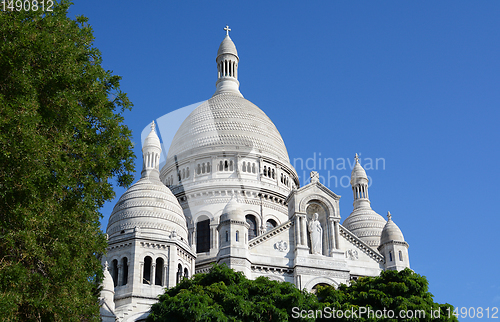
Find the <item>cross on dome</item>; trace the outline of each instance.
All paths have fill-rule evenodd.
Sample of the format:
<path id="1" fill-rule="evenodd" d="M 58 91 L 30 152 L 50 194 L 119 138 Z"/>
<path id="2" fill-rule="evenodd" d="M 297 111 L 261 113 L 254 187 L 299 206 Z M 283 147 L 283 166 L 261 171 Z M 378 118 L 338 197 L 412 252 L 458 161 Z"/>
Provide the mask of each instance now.
<path id="1" fill-rule="evenodd" d="M 229 36 L 229 31 L 231 31 L 231 30 L 227 24 L 226 27 L 223 29 L 226 31 L 226 35 Z"/>

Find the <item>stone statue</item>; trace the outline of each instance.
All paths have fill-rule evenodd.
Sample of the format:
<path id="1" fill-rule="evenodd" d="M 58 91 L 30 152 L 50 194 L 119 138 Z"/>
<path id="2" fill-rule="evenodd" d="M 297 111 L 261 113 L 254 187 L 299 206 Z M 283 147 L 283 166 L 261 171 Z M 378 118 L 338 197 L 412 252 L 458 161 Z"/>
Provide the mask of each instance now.
<path id="1" fill-rule="evenodd" d="M 318 219 L 319 216 L 318 213 L 314 213 L 313 218 L 314 219 L 309 222 L 308 231 L 310 232 L 311 246 L 311 250 L 312 254 L 317 254 L 322 255 L 322 244 L 323 228 L 322 230 L 321 224 Z"/>

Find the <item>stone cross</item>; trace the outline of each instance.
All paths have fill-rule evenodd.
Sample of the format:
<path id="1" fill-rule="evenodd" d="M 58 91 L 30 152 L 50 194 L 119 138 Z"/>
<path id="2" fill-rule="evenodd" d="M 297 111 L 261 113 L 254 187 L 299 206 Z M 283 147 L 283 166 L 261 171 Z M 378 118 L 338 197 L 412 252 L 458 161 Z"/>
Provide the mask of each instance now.
<path id="1" fill-rule="evenodd" d="M 229 31 L 231 31 L 231 30 L 227 24 L 226 27 L 223 29 L 226 31 L 226 35 L 229 36 Z"/>
<path id="2" fill-rule="evenodd" d="M 315 171 L 311 171 L 310 176 L 310 181 L 311 183 L 315 183 L 319 181 L 319 173 Z"/>

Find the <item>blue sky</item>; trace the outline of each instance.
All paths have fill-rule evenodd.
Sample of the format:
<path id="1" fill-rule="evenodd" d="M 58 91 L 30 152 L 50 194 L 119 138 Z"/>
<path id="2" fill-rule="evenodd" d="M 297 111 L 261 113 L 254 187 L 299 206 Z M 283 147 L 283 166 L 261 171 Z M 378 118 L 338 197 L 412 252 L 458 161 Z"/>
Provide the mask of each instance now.
<path id="1" fill-rule="evenodd" d="M 500 307 L 499 212 L 498 208 L 500 172 L 497 163 L 499 159 L 500 81 L 500 1 L 275 1 L 230 2 L 206 1 L 75 1 L 70 11 L 71 16 L 83 14 L 89 18 L 96 38 L 94 45 L 102 51 L 103 67 L 123 77 L 121 86 L 135 105 L 125 116 L 125 123 L 134 131 L 135 153 L 140 156 L 140 132 L 151 121 L 182 107 L 210 98 L 215 90 L 217 49 L 225 34 L 223 27 L 228 24 L 240 58 L 239 70 L 240 90 L 244 96 L 265 111 L 278 128 L 285 142 L 292 164 L 295 159 L 322 158 L 351 159 L 360 152 L 363 165 L 369 159 L 384 158 L 378 169 L 366 170 L 372 181 L 369 191 L 373 209 L 384 216 L 390 210 L 409 244 L 411 266 L 418 273 L 427 276 L 436 301 L 447 302 L 459 307 Z M 346 180 L 334 184 L 334 179 L 350 175 L 350 168 L 340 169 L 329 165 L 328 169 L 319 171 L 324 178 L 330 177 L 330 189 L 341 196 L 341 215 L 343 220 L 352 212 L 352 192 Z M 109 203 L 103 210 L 105 228 L 114 203 Z M 296 168 L 302 183 L 310 170 L 305 166 Z"/>

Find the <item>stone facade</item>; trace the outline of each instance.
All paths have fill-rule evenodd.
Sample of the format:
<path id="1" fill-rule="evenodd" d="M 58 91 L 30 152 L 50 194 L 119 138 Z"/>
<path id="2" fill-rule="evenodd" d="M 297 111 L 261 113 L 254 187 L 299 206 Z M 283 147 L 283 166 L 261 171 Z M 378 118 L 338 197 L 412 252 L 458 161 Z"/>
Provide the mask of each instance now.
<path id="1" fill-rule="evenodd" d="M 265 276 L 271 279 L 294 283 L 298 288 L 310 291 L 317 285 L 326 284 L 335 286 L 363 276 L 376 276 L 383 270 L 409 268 L 408 247 L 400 230 L 390 217 L 388 221 L 371 209 L 368 194 L 368 178 L 357 157 L 351 176 L 351 184 L 354 198 L 353 211 L 342 225 L 339 207 L 340 197 L 319 182 L 318 174 L 313 170 L 309 184 L 301 187 L 296 171 L 290 163 L 285 144 L 276 127 L 263 111 L 242 96 L 239 90 L 238 73 L 239 56 L 228 32 L 219 48 L 216 59 L 218 74 L 214 96 L 197 107 L 180 126 L 170 146 L 165 165 L 159 170 L 160 141 L 153 128 L 143 144 L 143 169 L 141 179 L 122 196 L 113 211 L 108 224 L 109 245 L 102 297 L 102 320 L 138 321 L 146 317 L 150 306 L 165 287 L 173 287 L 181 278 L 190 277 L 194 273 L 205 272 L 215 263 L 224 263 L 251 278 Z"/>

